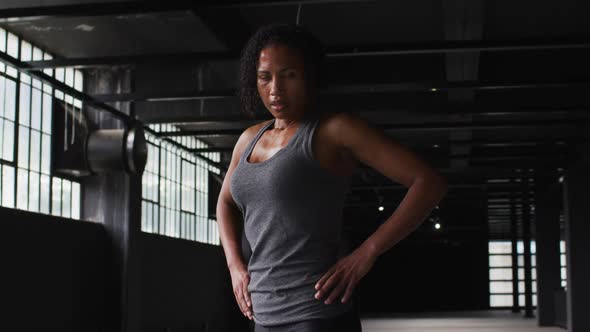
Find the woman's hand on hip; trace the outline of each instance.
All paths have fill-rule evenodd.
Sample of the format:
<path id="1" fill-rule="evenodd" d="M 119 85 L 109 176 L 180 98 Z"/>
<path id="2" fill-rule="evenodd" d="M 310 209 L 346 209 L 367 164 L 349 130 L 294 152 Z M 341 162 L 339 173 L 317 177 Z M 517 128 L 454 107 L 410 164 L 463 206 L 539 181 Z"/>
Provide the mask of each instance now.
<path id="1" fill-rule="evenodd" d="M 246 267 L 242 264 L 231 268 L 230 269 L 233 291 L 235 297 L 241 311 L 247 318 L 251 320 L 253 319 L 252 312 L 252 308 L 250 295 L 248 291 L 248 286 L 250 281 L 250 277 Z"/>
<path id="2" fill-rule="evenodd" d="M 344 293 L 341 299 L 342 304 L 348 301 L 352 294 L 354 289 L 358 283 L 371 269 L 377 257 L 371 254 L 363 248 L 359 247 L 350 254 L 343 257 L 324 274 L 315 285 L 316 293 L 315 298 L 320 300 L 328 293 L 330 294 L 324 302 L 326 304 L 330 304 L 338 297 Z"/>

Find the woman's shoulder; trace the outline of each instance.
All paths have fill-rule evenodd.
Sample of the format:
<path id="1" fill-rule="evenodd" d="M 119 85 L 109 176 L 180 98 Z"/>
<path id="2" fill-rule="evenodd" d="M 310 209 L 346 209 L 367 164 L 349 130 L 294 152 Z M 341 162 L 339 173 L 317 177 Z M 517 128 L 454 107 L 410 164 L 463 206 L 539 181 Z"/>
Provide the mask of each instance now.
<path id="1" fill-rule="evenodd" d="M 359 118 L 357 117 L 359 116 L 354 113 L 346 111 L 323 111 L 313 115 L 315 118 L 323 122 L 328 122 L 339 121 L 343 120 L 347 118 Z"/>
<path id="2" fill-rule="evenodd" d="M 234 153 L 238 159 L 240 158 L 245 149 L 249 142 L 251 142 L 261 128 L 269 123 L 273 119 L 267 120 L 250 126 L 245 129 L 240 135 L 234 147 Z"/>
<path id="3" fill-rule="evenodd" d="M 368 122 L 356 114 L 354 113 L 342 111 L 331 111 L 320 115 L 319 121 L 317 125 L 318 136 L 321 138 L 323 144 L 329 144 L 334 147 L 334 149 L 346 151 L 348 149 L 343 138 L 352 137 L 356 137 L 360 134 L 367 133 L 367 131 L 362 129 L 370 127 Z"/>
<path id="4" fill-rule="evenodd" d="M 249 141 L 254 138 L 254 137 L 260 130 L 261 129 L 272 121 L 272 119 L 264 121 L 252 125 L 246 128 L 241 135 L 246 141 Z"/>
<path id="5" fill-rule="evenodd" d="M 357 115 L 353 113 L 342 111 L 327 111 L 321 113 L 317 115 L 318 126 L 321 126 L 324 130 L 329 132 L 335 135 L 340 135 L 342 132 L 342 127 L 352 122 L 361 121 L 363 120 Z"/>

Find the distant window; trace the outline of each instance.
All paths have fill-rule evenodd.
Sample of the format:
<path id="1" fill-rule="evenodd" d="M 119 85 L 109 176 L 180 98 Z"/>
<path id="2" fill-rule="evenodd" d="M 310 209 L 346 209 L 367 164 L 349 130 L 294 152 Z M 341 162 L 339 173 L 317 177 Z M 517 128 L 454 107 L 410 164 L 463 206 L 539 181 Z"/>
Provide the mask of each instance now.
<path id="1" fill-rule="evenodd" d="M 80 183 L 51 174 L 50 167 L 51 162 L 52 104 L 54 96 L 80 109 L 81 102 L 26 74 L 21 73 L 7 64 L 0 62 L 0 201 L 2 206 L 76 219 L 80 219 Z M 51 60 L 52 56 L 46 52 L 0 27 L 0 52 L 22 61 Z M 80 91 L 83 86 L 83 77 L 81 71 L 70 69 L 47 69 L 43 72 Z"/>
<path id="2" fill-rule="evenodd" d="M 566 248 L 565 241 L 561 240 L 563 241 L 560 241 L 560 253 L 561 279 L 561 286 L 565 288 L 567 287 L 567 279 L 566 258 Z"/>
<path id="3" fill-rule="evenodd" d="M 217 224 L 215 220 L 209 219 L 208 202 L 208 172 L 221 173 L 218 168 L 210 165 L 193 154 L 185 151 L 166 141 L 147 133 L 148 147 L 148 160 L 142 180 L 142 231 L 218 245 L 220 244 Z M 205 143 L 195 138 L 190 137 L 172 138 L 172 140 L 191 149 L 208 147 Z M 169 131 L 178 130 L 174 125 L 150 125 L 155 131 Z M 216 162 L 220 162 L 220 156 L 218 152 L 205 152 L 200 155 Z"/>
<path id="4" fill-rule="evenodd" d="M 509 307 L 513 306 L 513 280 L 512 273 L 513 269 L 512 260 L 512 246 L 510 241 L 491 241 L 488 243 L 489 255 L 489 287 L 490 291 L 489 300 L 491 307 Z M 524 260 L 524 246 L 522 241 L 517 241 L 518 292 L 519 298 L 519 306 L 523 308 L 525 303 Z M 536 258 L 536 244 L 534 240 L 531 240 L 531 260 L 532 298 L 533 307 L 537 305 Z M 562 286 L 565 286 L 565 242 L 561 241 L 560 245 L 561 257 L 561 280 Z"/>
<path id="5" fill-rule="evenodd" d="M 489 299 L 491 307 L 507 307 L 513 305 L 512 292 L 513 294 L 512 275 L 512 261 L 511 254 L 512 250 L 510 241 L 491 241 L 488 243 L 489 259 L 489 283 L 490 295 Z"/>

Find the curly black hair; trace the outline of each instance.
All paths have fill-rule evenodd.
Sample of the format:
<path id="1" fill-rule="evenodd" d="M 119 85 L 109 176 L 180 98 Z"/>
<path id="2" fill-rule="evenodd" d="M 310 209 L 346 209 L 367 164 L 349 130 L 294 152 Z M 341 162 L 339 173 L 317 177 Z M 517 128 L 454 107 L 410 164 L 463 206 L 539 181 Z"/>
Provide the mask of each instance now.
<path id="1" fill-rule="evenodd" d="M 275 23 L 261 27 L 254 33 L 246 44 L 241 53 L 239 67 L 239 85 L 238 94 L 241 110 L 249 116 L 253 118 L 258 111 L 263 108 L 263 103 L 257 89 L 257 77 L 256 68 L 258 64 L 260 53 L 262 49 L 272 44 L 280 44 L 298 50 L 303 57 L 305 78 L 308 94 L 310 101 L 314 101 L 320 86 L 322 85 L 321 70 L 325 55 L 324 47 L 319 40 L 315 37 L 306 29 L 299 25 L 279 23 Z"/>

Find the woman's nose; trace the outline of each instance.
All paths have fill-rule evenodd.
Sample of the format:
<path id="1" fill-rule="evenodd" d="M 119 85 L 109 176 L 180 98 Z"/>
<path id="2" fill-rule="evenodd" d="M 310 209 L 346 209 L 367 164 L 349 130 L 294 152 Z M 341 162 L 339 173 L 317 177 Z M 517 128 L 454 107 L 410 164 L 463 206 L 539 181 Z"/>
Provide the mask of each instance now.
<path id="1" fill-rule="evenodd" d="M 279 94 L 283 92 L 283 85 L 282 80 L 278 78 L 274 78 L 271 83 L 271 89 L 270 91 L 271 95 Z"/>

